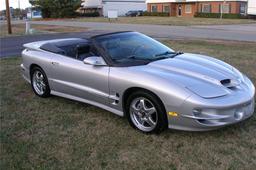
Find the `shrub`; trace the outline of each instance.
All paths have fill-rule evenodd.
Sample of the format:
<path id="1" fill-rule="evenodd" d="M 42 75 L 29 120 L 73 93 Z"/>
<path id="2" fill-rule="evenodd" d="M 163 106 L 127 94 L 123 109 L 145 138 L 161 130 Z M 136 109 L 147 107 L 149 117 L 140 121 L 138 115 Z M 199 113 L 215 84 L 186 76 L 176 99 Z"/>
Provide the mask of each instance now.
<path id="1" fill-rule="evenodd" d="M 207 18 L 220 18 L 221 14 L 219 13 L 201 13 L 199 12 L 195 14 L 194 17 Z M 247 18 L 247 17 L 240 14 L 223 14 L 222 17 L 225 18 L 232 19 L 236 19 Z"/>
<path id="2" fill-rule="evenodd" d="M 34 6 L 40 9 L 41 9 L 43 18 L 57 18 L 74 17 L 76 14 L 76 12 L 75 12 L 79 7 L 81 4 L 81 0 L 29 0 L 30 3 Z"/>
<path id="3" fill-rule="evenodd" d="M 87 13 L 79 13 L 78 15 L 82 17 L 99 17 L 100 15 L 100 13 L 98 12 L 91 12 Z"/>
<path id="4" fill-rule="evenodd" d="M 164 17 L 169 16 L 169 13 L 159 12 L 148 12 L 146 11 L 142 13 L 142 16 L 166 16 Z"/>

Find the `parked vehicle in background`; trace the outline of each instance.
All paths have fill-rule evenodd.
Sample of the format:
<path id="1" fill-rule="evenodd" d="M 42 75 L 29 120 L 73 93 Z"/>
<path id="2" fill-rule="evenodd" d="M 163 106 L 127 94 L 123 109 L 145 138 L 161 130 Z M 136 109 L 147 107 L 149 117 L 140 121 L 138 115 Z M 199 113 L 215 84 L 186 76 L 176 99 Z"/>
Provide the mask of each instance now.
<path id="1" fill-rule="evenodd" d="M 5 20 L 5 16 L 0 16 L 0 20 Z"/>
<path id="2" fill-rule="evenodd" d="M 141 16 L 143 15 L 143 11 L 141 10 L 131 10 L 133 11 L 129 11 L 124 15 L 132 17 Z"/>

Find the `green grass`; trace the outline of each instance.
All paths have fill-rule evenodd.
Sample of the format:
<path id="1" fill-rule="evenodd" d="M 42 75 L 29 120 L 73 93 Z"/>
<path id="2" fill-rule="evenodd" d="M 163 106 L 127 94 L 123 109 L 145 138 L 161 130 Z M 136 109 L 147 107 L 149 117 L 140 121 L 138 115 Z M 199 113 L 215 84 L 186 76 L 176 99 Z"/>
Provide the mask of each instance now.
<path id="1" fill-rule="evenodd" d="M 44 25 L 37 25 L 32 24 L 31 27 L 33 30 L 34 28 L 34 33 L 32 34 L 42 34 L 59 33 L 76 32 L 83 32 L 87 30 L 86 28 L 75 27 L 65 26 Z M 6 24 L 1 24 L 0 27 L 0 37 L 14 36 L 25 35 L 25 23 L 23 24 L 13 24 L 12 27 L 12 34 L 8 34 L 8 29 Z"/>
<path id="2" fill-rule="evenodd" d="M 187 132 L 171 130 L 167 130 L 159 135 L 146 135 L 139 132 L 130 127 L 125 119 L 104 110 L 85 104 L 57 97 L 52 97 L 45 99 L 39 98 L 33 94 L 30 85 L 25 82 L 22 78 L 19 71 L 20 58 L 0 59 L 0 91 L 1 101 L 0 106 L 1 110 L 0 121 L 1 119 L 0 142 L 1 147 L 0 154 L 0 169 L 203 169 L 254 169 L 256 165 L 256 114 L 250 119 L 244 122 L 215 131 L 205 132 Z M 215 56 L 235 66 L 245 73 L 256 83 L 256 73 L 255 69 L 256 57 L 255 43 L 238 43 L 215 41 L 165 41 L 166 45 L 171 45 L 172 49 L 188 52 L 196 52 Z"/>
<path id="3" fill-rule="evenodd" d="M 166 25 L 184 26 L 199 25 L 221 25 L 226 24 L 224 25 L 237 24 L 247 24 L 256 23 L 256 21 L 251 19 L 228 19 L 208 18 L 201 18 L 181 17 L 159 17 L 145 16 L 143 17 L 119 17 L 118 20 L 111 20 L 112 23 L 136 24 L 145 24 Z M 71 19 L 73 20 L 67 19 L 70 21 L 92 22 L 109 22 L 108 18 L 100 17 L 82 17 L 84 18 Z"/>

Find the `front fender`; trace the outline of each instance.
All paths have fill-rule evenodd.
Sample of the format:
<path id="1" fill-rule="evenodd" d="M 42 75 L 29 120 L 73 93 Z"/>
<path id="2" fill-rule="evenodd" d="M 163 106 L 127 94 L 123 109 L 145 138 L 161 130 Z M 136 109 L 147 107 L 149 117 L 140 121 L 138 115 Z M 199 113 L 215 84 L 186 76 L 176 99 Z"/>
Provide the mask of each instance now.
<path id="1" fill-rule="evenodd" d="M 160 76 L 157 77 L 157 76 L 150 74 L 142 72 L 135 72 L 132 70 L 128 68 L 111 68 L 110 71 L 109 80 L 110 96 L 114 96 L 117 94 L 120 101 L 121 101 L 126 90 L 135 87 L 142 88 L 150 91 L 159 97 L 163 103 L 166 108 L 167 104 L 170 108 L 171 105 L 174 108 L 181 106 L 185 99 L 186 100 L 191 94 L 192 96 L 192 92 L 191 92 L 183 86 L 174 81 L 170 81 Z M 117 104 L 112 106 L 121 111 L 123 110 L 122 101 Z M 110 100 L 110 104 L 112 103 Z"/>

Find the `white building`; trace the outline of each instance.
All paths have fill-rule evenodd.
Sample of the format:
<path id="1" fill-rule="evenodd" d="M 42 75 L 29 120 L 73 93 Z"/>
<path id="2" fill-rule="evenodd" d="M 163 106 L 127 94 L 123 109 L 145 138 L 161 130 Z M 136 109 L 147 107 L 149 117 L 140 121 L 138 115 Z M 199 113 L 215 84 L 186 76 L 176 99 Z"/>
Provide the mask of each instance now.
<path id="1" fill-rule="evenodd" d="M 82 5 L 83 6 L 87 8 L 102 8 L 102 0 L 83 0 Z"/>
<path id="2" fill-rule="evenodd" d="M 247 11 L 248 15 L 256 15 L 256 0 L 248 0 L 248 10 Z"/>
<path id="3" fill-rule="evenodd" d="M 99 12 L 101 16 L 102 14 L 102 0 L 82 0 L 80 11 L 83 11 L 83 13 L 86 13 Z"/>
<path id="4" fill-rule="evenodd" d="M 83 8 L 86 9 L 95 9 L 99 10 L 100 8 L 101 12 L 100 12 L 103 16 L 107 16 L 109 10 L 110 11 L 117 11 L 119 16 L 124 16 L 128 11 L 135 10 L 141 10 L 145 11 L 147 8 L 147 6 L 145 0 L 84 0 L 84 1 L 82 4 Z"/>

